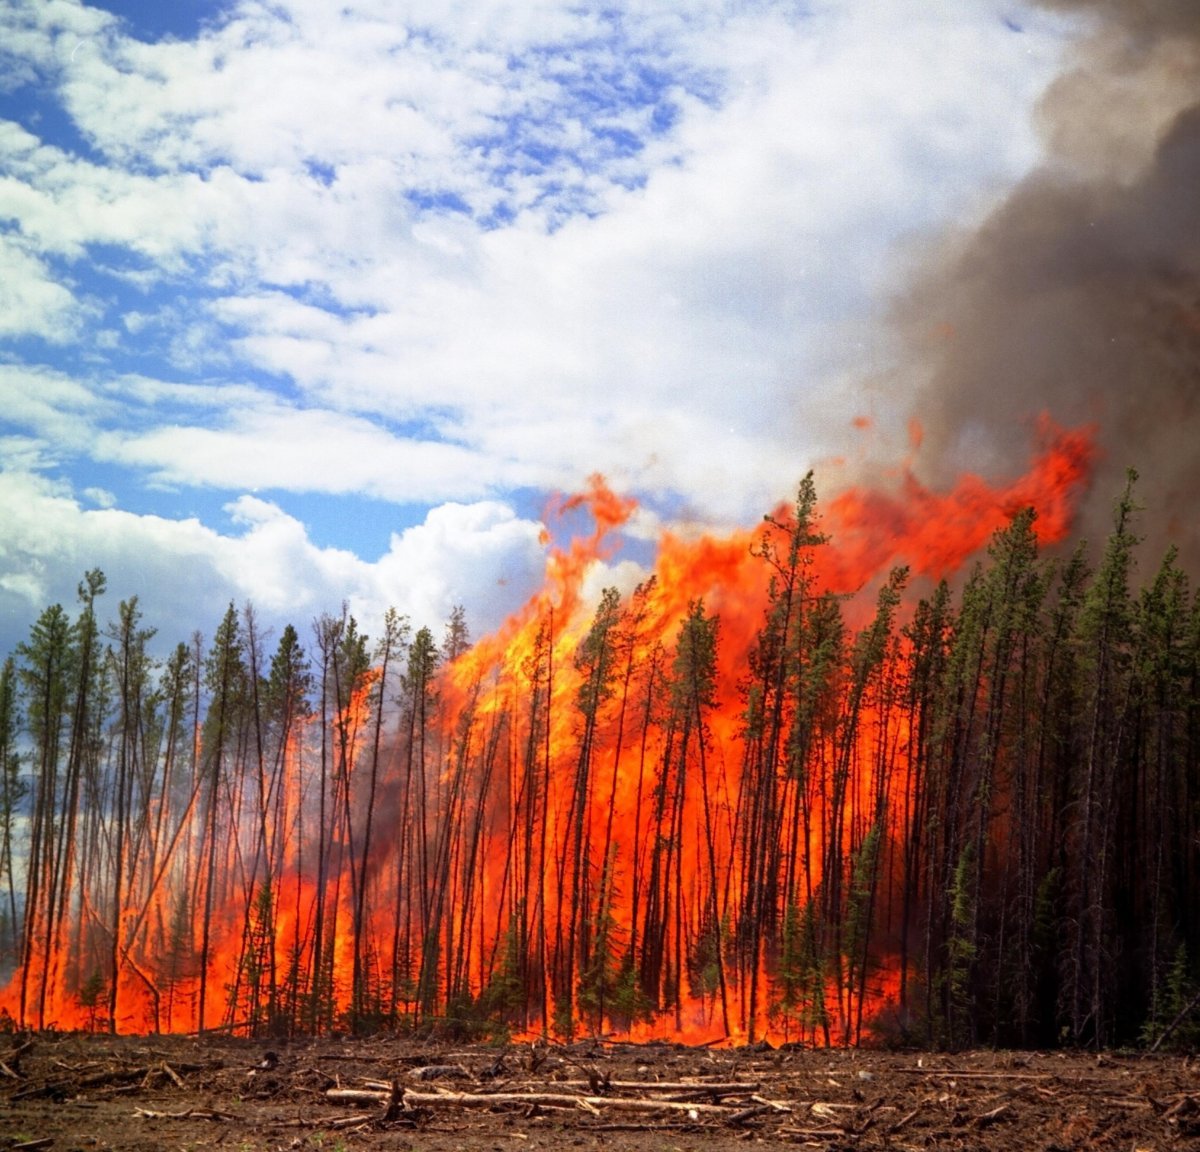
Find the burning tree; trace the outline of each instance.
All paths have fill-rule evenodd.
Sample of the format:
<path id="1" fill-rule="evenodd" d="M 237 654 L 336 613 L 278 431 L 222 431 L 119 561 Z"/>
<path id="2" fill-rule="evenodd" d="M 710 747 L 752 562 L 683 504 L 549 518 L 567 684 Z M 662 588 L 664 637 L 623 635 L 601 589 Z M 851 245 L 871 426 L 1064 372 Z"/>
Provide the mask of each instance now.
<path id="1" fill-rule="evenodd" d="M 995 489 L 970 476 L 941 496 L 906 478 L 899 494 L 850 490 L 819 508 L 813 476 L 757 527 L 722 538 L 663 536 L 653 574 L 626 595 L 611 586 L 589 600 L 586 579 L 633 507 L 598 483 L 563 509 L 587 508 L 596 530 L 549 555 L 546 586 L 495 634 L 469 644 L 463 612 L 455 611 L 444 643 L 390 611 L 373 646 L 348 609 L 313 621 L 311 653 L 289 625 L 270 659 L 253 607 L 229 607 L 206 653 L 200 637 L 176 648 L 156 674 L 135 597 L 102 634 L 95 620 L 104 577 L 88 573 L 74 622 L 59 605 L 45 610 L 0 677 L 1 870 L 20 963 L 4 1002 L 22 1024 L 148 1029 L 224 1027 L 252 1034 L 400 1028 L 756 1038 L 768 1033 L 823 1044 L 857 1044 L 884 1030 L 935 1044 L 1105 1042 L 1150 1036 L 1196 978 L 1186 959 L 1200 954 L 1191 917 L 1199 885 L 1200 607 L 1172 553 L 1144 591 L 1133 588 L 1132 477 L 1099 563 L 1044 547 L 1065 537 L 1090 450 L 1084 433 L 1055 433 L 1025 478 Z M 945 579 L 977 556 L 956 590 Z"/>

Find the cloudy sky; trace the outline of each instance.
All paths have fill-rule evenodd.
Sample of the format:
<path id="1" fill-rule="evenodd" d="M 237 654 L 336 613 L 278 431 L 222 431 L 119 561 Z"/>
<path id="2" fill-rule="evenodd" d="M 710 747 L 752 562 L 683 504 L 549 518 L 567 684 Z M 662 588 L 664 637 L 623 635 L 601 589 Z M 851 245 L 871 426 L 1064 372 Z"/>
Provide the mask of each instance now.
<path id="1" fill-rule="evenodd" d="M 72 607 L 81 573 L 97 565 L 109 574 L 109 603 L 136 594 L 167 642 L 212 632 L 230 598 L 300 627 L 347 598 L 369 632 L 388 604 L 439 630 L 453 603 L 465 603 L 474 632 L 493 627 L 538 581 L 544 554 L 540 520 L 549 495 L 580 488 L 595 471 L 643 503 L 635 535 L 678 520 L 724 525 L 757 519 L 815 465 L 826 489 L 859 460 L 902 455 L 911 399 L 893 387 L 888 316 L 928 247 L 977 226 L 1046 155 L 1035 113 L 1086 28 L 1079 13 L 1028 8 L 1016 0 L 615 1 L 603 7 L 546 0 L 271 0 L 9 0 L 0 7 L 0 643 L 7 652 L 51 600 Z"/>

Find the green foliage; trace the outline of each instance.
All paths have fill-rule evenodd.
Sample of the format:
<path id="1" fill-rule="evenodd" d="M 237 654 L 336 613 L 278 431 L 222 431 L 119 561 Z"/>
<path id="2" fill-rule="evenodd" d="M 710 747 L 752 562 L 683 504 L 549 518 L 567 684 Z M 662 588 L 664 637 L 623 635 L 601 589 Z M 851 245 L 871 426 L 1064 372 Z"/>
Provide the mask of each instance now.
<path id="1" fill-rule="evenodd" d="M 211 696 L 203 734 L 203 746 L 209 764 L 225 756 L 226 743 L 232 739 L 236 731 L 238 715 L 246 705 L 247 672 L 244 660 L 244 642 L 238 615 L 231 601 L 218 628 L 203 667 L 203 681 Z"/>
<path id="2" fill-rule="evenodd" d="M 265 706 L 268 717 L 278 725 L 286 725 L 307 714 L 310 707 L 310 696 L 313 690 L 313 678 L 310 664 L 294 627 L 289 623 L 283 630 L 275 653 L 272 658 L 265 694 Z"/>
<path id="3" fill-rule="evenodd" d="M 852 859 L 850 881 L 845 914 L 845 928 L 842 939 L 847 961 L 847 971 L 852 982 L 856 978 L 865 982 L 866 974 L 861 968 L 868 963 L 869 940 L 872 927 L 872 916 L 879 862 L 880 826 L 876 823 L 870 829 Z"/>
<path id="4" fill-rule="evenodd" d="M 576 702 L 579 711 L 586 717 L 594 719 L 598 710 L 612 695 L 615 670 L 615 647 L 622 611 L 620 595 L 616 588 L 609 587 L 603 590 L 600 601 L 587 634 L 581 642 L 574 657 L 574 664 L 581 677 Z"/>
<path id="5" fill-rule="evenodd" d="M 620 929 L 612 912 L 614 893 L 612 875 L 616 857 L 614 846 L 601 878 L 599 897 L 590 925 L 591 949 L 579 975 L 577 996 L 580 1012 L 595 1034 L 601 1032 L 606 1017 L 610 1019 L 615 1011 L 627 1011 L 634 1006 L 628 1002 L 629 989 L 621 987 L 631 974 L 625 967 L 621 948 L 625 935 Z M 624 994 L 625 1004 L 616 1003 Z"/>
<path id="6" fill-rule="evenodd" d="M 0 667 L 0 968 L 8 968 L 2 961 L 17 956 L 17 917 L 16 880 L 13 849 L 17 831 L 16 820 L 29 786 L 21 774 L 21 757 L 18 748 L 20 718 L 17 697 L 17 677 L 14 659 L 10 655 Z"/>
<path id="7" fill-rule="evenodd" d="M 689 603 L 688 613 L 679 632 L 673 664 L 673 700 L 682 713 L 688 713 L 694 717 L 715 704 L 719 617 L 706 615 L 703 600 L 695 600 Z"/>
<path id="8" fill-rule="evenodd" d="M 523 977 L 525 963 L 521 927 L 523 910 L 519 905 L 510 917 L 504 936 L 499 962 L 479 998 L 479 1006 L 485 1014 L 501 1023 L 515 1023 L 524 1010 L 526 994 Z"/>
<path id="9" fill-rule="evenodd" d="M 706 914 L 688 951 L 686 960 L 688 989 L 693 997 L 706 999 L 714 997 L 719 992 L 721 971 L 720 963 L 723 933 L 721 924 Z"/>
<path id="10" fill-rule="evenodd" d="M 972 1041 L 970 981 L 972 969 L 976 959 L 976 947 L 971 931 L 975 915 L 974 893 L 975 845 L 969 841 L 956 863 L 950 895 L 951 926 L 946 945 L 944 1042 L 952 1047 L 959 1047 Z"/>
<path id="11" fill-rule="evenodd" d="M 63 726 L 68 705 L 69 678 L 74 662 L 71 625 L 62 605 L 54 604 L 43 611 L 32 627 L 29 641 L 17 645 L 18 675 L 25 692 L 26 710 L 31 735 L 36 746 L 39 766 L 42 773 L 56 761 L 63 735 Z"/>
<path id="12" fill-rule="evenodd" d="M 1180 1051 L 1194 1051 L 1200 1044 L 1200 987 L 1193 972 L 1185 942 L 1180 942 L 1176 948 L 1163 980 L 1156 982 L 1153 998 L 1141 1031 L 1141 1041 L 1144 1047 L 1160 1046 Z"/>
<path id="13" fill-rule="evenodd" d="M 794 701 L 794 712 L 787 738 L 787 761 L 790 773 L 799 778 L 804 776 L 822 729 L 835 725 L 841 702 L 839 698 L 844 672 L 846 632 L 839 599 L 831 593 L 825 593 L 811 604 L 807 612 L 800 615 L 797 622 L 793 647 L 799 654 L 789 691 Z"/>
<path id="14" fill-rule="evenodd" d="M 1048 870 L 1038 883 L 1035 904 L 1032 936 L 1036 955 L 1042 956 L 1052 954 L 1061 929 L 1063 872 L 1060 866 Z"/>
<path id="15" fill-rule="evenodd" d="M 654 1009 L 653 1002 L 644 994 L 638 974 L 634 950 L 631 946 L 625 950 L 609 985 L 604 1007 L 608 1020 L 619 1030 L 627 1028 L 636 1022 L 652 1019 Z"/>
<path id="16" fill-rule="evenodd" d="M 441 658 L 430 628 L 422 627 L 415 634 L 409 647 L 407 669 L 404 678 L 405 685 L 412 698 L 414 711 L 420 715 L 432 700 L 433 687 L 432 683 Z"/>
<path id="17" fill-rule="evenodd" d="M 460 1043 L 479 1042 L 504 1043 L 509 1038 L 510 1030 L 507 1025 L 492 1018 L 486 1005 L 466 990 L 450 995 L 447 999 L 444 1016 L 428 1015 L 423 1020 L 422 1031 L 433 1038 Z"/>
<path id="18" fill-rule="evenodd" d="M 94 970 L 78 989 L 76 995 L 77 1004 L 87 1013 L 87 1030 L 93 1034 L 107 1028 L 107 1020 L 102 1010 L 107 1000 L 108 984 L 103 974 L 98 970 Z"/>
<path id="19" fill-rule="evenodd" d="M 451 663 L 464 653 L 470 645 L 470 631 L 467 623 L 465 605 L 457 604 L 452 607 L 449 619 L 446 624 L 440 656 L 445 663 Z"/>
<path id="20" fill-rule="evenodd" d="M 257 1036 L 275 1025 L 271 1017 L 274 1007 L 276 990 L 271 984 L 275 921 L 273 892 L 270 884 L 258 885 L 253 895 L 244 934 L 239 977 L 231 989 L 230 1017 L 235 1023 L 244 1024 L 248 1035 Z"/>
<path id="21" fill-rule="evenodd" d="M 576 1030 L 576 1022 L 572 1005 L 568 997 L 564 997 L 555 1002 L 552 1014 L 552 1028 L 554 1035 L 569 1041 L 575 1038 Z"/>
<path id="22" fill-rule="evenodd" d="M 775 995 L 771 1005 L 771 1015 L 790 1040 L 792 1027 L 797 1029 L 799 1039 L 824 1033 L 830 1023 L 825 994 L 825 966 L 822 960 L 817 928 L 817 911 L 813 901 L 807 901 L 802 908 L 790 903 L 785 912 L 780 959 L 773 986 Z"/>
<path id="23" fill-rule="evenodd" d="M 1133 605 L 1129 592 L 1129 581 L 1136 563 L 1135 550 L 1138 540 L 1130 528 L 1130 521 L 1138 508 L 1133 499 L 1133 487 L 1137 479 L 1137 471 L 1129 469 L 1126 486 L 1114 509 L 1114 528 L 1107 539 L 1103 557 L 1094 579 L 1084 597 L 1081 620 L 1082 632 L 1094 660 L 1100 661 L 1110 656 L 1113 646 L 1119 644 L 1127 635 L 1132 622 Z"/>

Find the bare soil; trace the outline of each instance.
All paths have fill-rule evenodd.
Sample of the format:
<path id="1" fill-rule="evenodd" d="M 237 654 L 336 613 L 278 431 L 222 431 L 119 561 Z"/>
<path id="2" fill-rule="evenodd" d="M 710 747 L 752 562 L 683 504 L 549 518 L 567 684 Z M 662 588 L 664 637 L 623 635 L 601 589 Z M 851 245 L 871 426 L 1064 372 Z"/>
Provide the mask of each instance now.
<path id="1" fill-rule="evenodd" d="M 234 1150 L 485 1152 L 512 1149 L 722 1150 L 758 1145 L 843 1149 L 1154 1150 L 1200 1148 L 1200 1063 L 1189 1057 L 1122 1054 L 975 1052 L 955 1055 L 858 1051 L 687 1048 L 668 1044 L 583 1043 L 574 1045 L 456 1046 L 387 1038 L 276 1043 L 216 1037 L 118 1037 L 75 1034 L 0 1035 L 0 1149 L 127 1150 L 224 1148 Z"/>

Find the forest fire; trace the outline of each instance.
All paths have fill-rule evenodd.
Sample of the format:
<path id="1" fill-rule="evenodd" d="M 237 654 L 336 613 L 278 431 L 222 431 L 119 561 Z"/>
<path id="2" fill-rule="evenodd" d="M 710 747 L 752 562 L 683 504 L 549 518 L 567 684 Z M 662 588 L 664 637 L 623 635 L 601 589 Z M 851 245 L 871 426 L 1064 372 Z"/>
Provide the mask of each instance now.
<path id="1" fill-rule="evenodd" d="M 38 1027 L 163 1031 L 221 1028 L 255 1035 L 388 1028 L 506 1029 L 509 1033 L 859 1043 L 884 1030 L 956 1042 L 1007 1028 L 1024 1043 L 1069 1020 L 1082 1037 L 1123 1022 L 1098 1020 L 1092 989 L 1107 987 L 1103 915 L 1078 914 L 1107 900 L 1115 875 L 1081 872 L 1077 850 L 1117 838 L 1113 757 L 1129 750 L 1091 741 L 1117 697 L 1063 678 L 1097 639 L 1083 560 L 1043 561 L 1036 547 L 1065 537 L 1091 465 L 1091 435 L 1044 424 L 1042 448 L 1024 477 L 995 488 L 970 475 L 939 495 L 907 475 L 896 493 L 848 490 L 819 507 L 811 480 L 756 528 L 721 537 L 662 537 L 653 573 L 628 594 L 586 591 L 634 505 L 596 481 L 562 510 L 588 509 L 596 531 L 549 552 L 545 587 L 495 634 L 467 647 L 462 619 L 452 620 L 444 645 L 390 613 L 373 650 L 348 614 L 316 620 L 311 657 L 290 628 L 268 662 L 252 611 L 228 613 L 207 654 L 181 647 L 165 669 L 153 716 L 136 612 L 124 605 L 110 660 L 136 683 L 121 713 L 84 721 L 108 724 L 108 762 L 45 746 L 33 801 L 23 945 L 2 1005 L 15 1021 Z M 1043 954 L 1047 899 L 1080 932 L 1068 966 Z M 1157 763 L 1157 801 L 1137 817 L 1162 819 L 1181 786 Z M 959 608 L 944 581 L 989 545 L 989 557 L 963 584 Z M 23 652 L 32 684 L 45 648 L 31 642 Z M 1163 929 L 1154 963 L 1165 964 L 1177 942 Z M 928 586 L 904 601 L 911 570 Z M 1158 889 L 1160 908 L 1187 895 Z"/>

